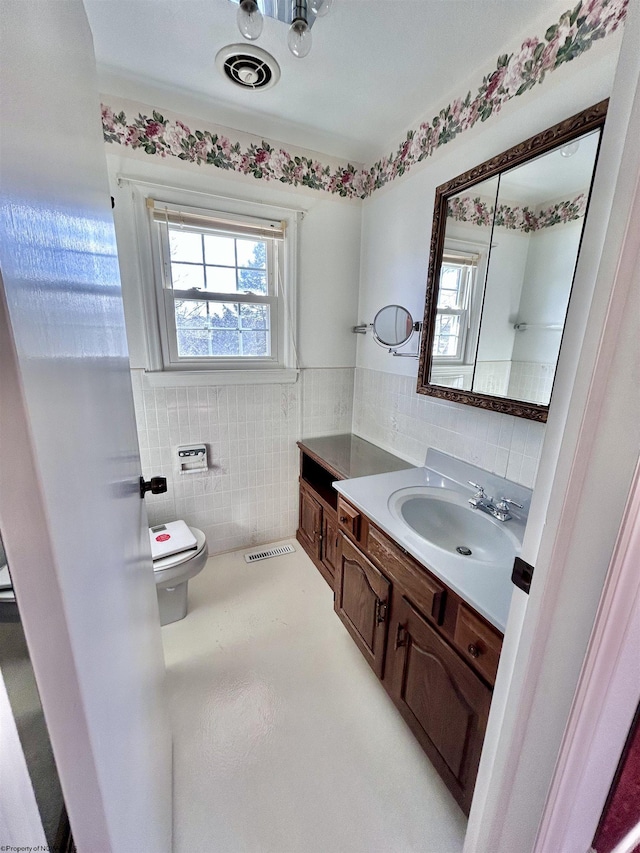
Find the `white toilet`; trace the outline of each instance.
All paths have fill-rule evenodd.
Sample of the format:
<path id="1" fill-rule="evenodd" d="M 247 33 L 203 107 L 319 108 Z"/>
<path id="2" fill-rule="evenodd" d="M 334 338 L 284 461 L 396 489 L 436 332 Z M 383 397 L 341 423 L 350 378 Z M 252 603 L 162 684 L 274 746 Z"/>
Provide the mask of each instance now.
<path id="1" fill-rule="evenodd" d="M 187 614 L 188 581 L 202 570 L 208 557 L 208 549 L 204 532 L 194 527 L 189 527 L 183 522 L 173 522 L 165 525 L 158 525 L 150 528 L 150 536 L 152 544 L 154 576 L 156 585 L 161 626 L 183 619 Z M 195 537 L 195 545 L 185 550 L 155 558 L 154 543 L 159 538 L 168 540 L 178 524 L 182 526 L 185 532 L 189 531 L 191 535 L 191 543 Z M 176 532 L 181 533 L 179 526 Z"/>

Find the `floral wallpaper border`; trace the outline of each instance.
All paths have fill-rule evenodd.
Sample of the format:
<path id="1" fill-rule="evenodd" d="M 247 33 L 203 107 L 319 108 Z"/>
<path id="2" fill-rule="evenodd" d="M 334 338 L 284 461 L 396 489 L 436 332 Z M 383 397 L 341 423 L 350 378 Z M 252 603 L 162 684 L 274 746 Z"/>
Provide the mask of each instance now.
<path id="1" fill-rule="evenodd" d="M 572 200 L 563 200 L 537 211 L 527 206 L 511 206 L 504 204 L 498 204 L 494 226 L 530 233 L 559 224 L 575 221 L 585 216 L 588 197 L 582 193 Z M 446 215 L 456 221 L 482 226 L 490 226 L 493 220 L 494 208 L 492 204 L 478 197 L 464 196 L 450 199 Z"/>
<path id="2" fill-rule="evenodd" d="M 141 113 L 135 118 L 127 118 L 125 111 L 116 112 L 107 105 L 102 104 L 102 122 L 105 141 L 143 151 L 152 156 L 171 157 L 200 165 L 205 164 L 266 180 L 323 191 L 342 197 L 363 199 L 401 175 L 467 130 L 499 113 L 505 103 L 542 83 L 548 73 L 583 54 L 597 41 L 615 32 L 626 18 L 628 0 L 581 0 L 574 8 L 563 13 L 557 22 L 549 27 L 542 38 L 536 36 L 526 39 L 517 52 L 498 56 L 495 70 L 485 76 L 475 95 L 470 92 L 443 108 L 433 119 L 408 132 L 396 151 L 365 170 L 349 164 L 332 167 L 312 158 L 294 154 L 263 141 L 252 143 L 245 147 L 218 133 L 190 128 L 181 121 L 171 122 L 155 109 L 150 116 Z"/>

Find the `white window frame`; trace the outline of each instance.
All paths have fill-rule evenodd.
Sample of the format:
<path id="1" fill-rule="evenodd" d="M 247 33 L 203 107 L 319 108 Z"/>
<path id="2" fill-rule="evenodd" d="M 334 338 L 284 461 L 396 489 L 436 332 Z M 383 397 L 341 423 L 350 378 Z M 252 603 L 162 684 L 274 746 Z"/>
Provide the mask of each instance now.
<path id="1" fill-rule="evenodd" d="M 467 261 L 473 266 L 472 280 L 467 283 L 467 290 L 464 307 L 460 309 L 441 309 L 437 313 L 460 313 L 463 319 L 463 335 L 464 341 L 459 344 L 458 353 L 454 356 L 432 356 L 432 362 L 436 372 L 447 365 L 469 365 L 475 362 L 480 326 L 488 257 L 488 247 L 484 244 L 450 238 L 444 248 L 443 258 L 459 258 L 462 262 Z"/>
<path id="2" fill-rule="evenodd" d="M 298 374 L 296 347 L 296 286 L 298 255 L 298 224 L 302 212 L 259 203 L 217 196 L 197 191 L 185 190 L 122 177 L 131 183 L 141 276 L 143 285 L 142 304 L 146 336 L 147 363 L 144 384 L 148 388 L 184 385 L 282 383 L 295 382 Z M 274 293 L 268 297 L 271 305 L 272 342 L 270 356 L 263 358 L 241 356 L 192 358 L 176 357 L 175 332 L 174 292 L 167 277 L 168 237 L 154 220 L 154 215 L 163 205 L 173 211 L 180 210 L 188 217 L 223 220 L 233 225 L 237 222 L 267 228 L 275 222 L 284 229 L 284 240 L 268 242 L 268 273 Z M 216 294 L 227 302 L 260 302 L 264 297 L 254 294 Z M 203 293 L 195 290 L 190 296 Z"/>
<path id="3" fill-rule="evenodd" d="M 477 279 L 477 261 L 471 262 L 465 262 L 462 257 L 446 261 L 447 256 L 452 259 L 452 255 L 445 253 L 441 264 L 440 279 L 438 293 L 439 297 L 442 280 L 442 271 L 444 267 L 458 267 L 461 271 L 460 308 L 436 308 L 436 318 L 444 316 L 451 316 L 460 318 L 458 341 L 456 351 L 453 355 L 433 354 L 433 361 L 444 364 L 464 364 L 467 350 L 467 341 L 470 324 L 470 308 Z"/>
<path id="4" fill-rule="evenodd" d="M 169 230 L 180 228 L 193 233 L 222 235 L 236 237 L 244 236 L 240 226 L 249 225 L 265 227 L 266 220 L 258 220 L 252 217 L 236 218 L 226 214 L 227 225 L 218 224 L 222 215 L 218 212 L 207 212 L 206 217 L 199 212 L 198 223 L 178 225 L 162 220 L 163 206 L 155 203 L 152 226 L 156 237 L 160 266 L 159 273 L 156 277 L 156 287 L 160 289 L 159 300 L 160 332 L 165 367 L 171 369 L 229 369 L 236 370 L 280 367 L 282 343 L 279 331 L 285 323 L 283 299 L 279 298 L 280 285 L 278 271 L 281 266 L 281 240 L 267 236 L 257 236 L 256 239 L 264 240 L 267 256 L 266 267 L 267 295 L 249 293 L 189 290 L 179 291 L 173 286 L 169 245 Z M 235 356 L 217 356 L 185 357 L 178 354 L 175 302 L 181 298 L 220 303 L 243 303 L 268 305 L 270 310 L 269 354 L 261 357 Z M 194 214 L 194 209 L 180 206 L 180 212 Z M 238 230 L 233 229 L 237 220 Z M 280 223 L 271 223 L 275 226 L 280 227 Z"/>

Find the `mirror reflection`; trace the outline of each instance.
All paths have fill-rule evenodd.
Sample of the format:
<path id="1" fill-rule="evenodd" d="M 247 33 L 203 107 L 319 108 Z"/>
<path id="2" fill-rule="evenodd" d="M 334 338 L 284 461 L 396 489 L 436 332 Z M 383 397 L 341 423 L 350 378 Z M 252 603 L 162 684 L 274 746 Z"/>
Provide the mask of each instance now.
<path id="1" fill-rule="evenodd" d="M 373 322 L 373 338 L 381 345 L 387 347 L 396 347 L 405 344 L 410 338 L 414 329 L 414 322 L 412 316 L 407 309 L 399 305 L 388 305 L 378 311 Z"/>
<path id="2" fill-rule="evenodd" d="M 530 145 L 531 153 L 521 155 L 517 147 L 472 171 L 480 180 L 469 180 L 470 172 L 437 189 L 431 266 L 427 293 L 426 328 L 418 390 L 458 401 L 545 421 L 579 252 L 606 104 L 593 107 L 594 119 L 580 122 L 589 111 L 549 130 L 550 135 L 571 122 L 581 124 L 581 133 L 556 132 L 557 145 L 536 156 L 536 139 L 523 143 L 522 149 Z M 517 162 L 510 169 L 495 164 L 502 159 L 508 165 Z"/>

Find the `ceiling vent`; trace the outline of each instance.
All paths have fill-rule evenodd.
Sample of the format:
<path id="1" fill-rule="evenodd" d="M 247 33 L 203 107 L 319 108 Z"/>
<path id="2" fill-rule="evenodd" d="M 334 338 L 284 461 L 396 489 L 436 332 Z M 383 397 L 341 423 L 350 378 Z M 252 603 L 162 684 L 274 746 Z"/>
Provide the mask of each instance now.
<path id="1" fill-rule="evenodd" d="M 280 68 L 275 58 L 265 51 L 253 45 L 241 44 L 232 44 L 221 49 L 216 56 L 216 64 L 221 73 L 237 86 L 244 89 L 262 90 L 273 87 L 280 78 Z"/>

